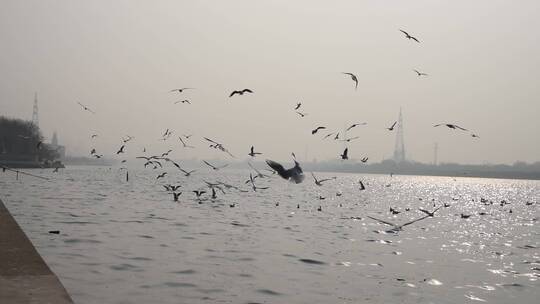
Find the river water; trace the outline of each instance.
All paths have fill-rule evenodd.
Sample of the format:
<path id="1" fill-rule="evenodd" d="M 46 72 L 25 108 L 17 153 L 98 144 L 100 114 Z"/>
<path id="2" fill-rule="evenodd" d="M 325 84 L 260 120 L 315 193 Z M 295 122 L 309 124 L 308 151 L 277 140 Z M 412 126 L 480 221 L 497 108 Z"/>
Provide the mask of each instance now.
<path id="1" fill-rule="evenodd" d="M 270 188 L 254 192 L 246 182 L 250 171 L 222 170 L 213 173 L 203 168 L 188 178 L 169 168 L 166 178 L 156 180 L 159 170 L 129 169 L 129 181 L 125 181 L 125 171 L 103 167 L 71 167 L 54 174 L 49 170 L 27 170 L 52 178 L 48 182 L 21 175 L 17 181 L 12 173 L 0 173 L 0 197 L 52 269 L 58 276 L 76 303 L 478 303 L 536 303 L 540 297 L 540 181 L 410 176 L 365 175 L 318 173 L 317 178 L 337 177 L 317 187 L 308 173 L 303 184 L 291 184 L 276 176 L 256 179 L 256 186 Z M 424 216 L 417 208 L 430 210 L 445 204 L 435 215 L 407 226 L 397 233 L 386 232 L 390 227 L 366 216 L 400 224 Z M 248 192 L 225 188 L 212 200 L 203 180 L 211 182 L 222 181 Z M 165 183 L 179 184 L 182 192 L 177 203 L 163 187 Z M 194 190 L 207 190 L 198 200 Z M 366 191 L 359 190 L 359 179 L 366 185 Z M 49 234 L 49 230 L 60 230 L 60 234 Z M 390 207 L 397 210 L 398 214 L 391 214 Z"/>

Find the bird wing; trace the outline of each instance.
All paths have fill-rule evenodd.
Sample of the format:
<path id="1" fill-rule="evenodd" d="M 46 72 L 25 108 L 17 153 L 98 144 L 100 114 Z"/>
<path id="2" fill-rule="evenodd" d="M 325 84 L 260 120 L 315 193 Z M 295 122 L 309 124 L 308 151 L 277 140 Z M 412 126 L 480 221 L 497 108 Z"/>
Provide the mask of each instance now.
<path id="1" fill-rule="evenodd" d="M 343 153 L 344 156 L 347 156 L 348 152 L 348 148 L 345 148 L 344 152 Z"/>
<path id="2" fill-rule="evenodd" d="M 430 213 L 430 212 L 424 209 L 420 208 L 418 210 L 424 213 L 429 215 Z"/>
<path id="3" fill-rule="evenodd" d="M 395 227 L 399 227 L 393 223 L 383 220 L 375 218 L 371 216 L 366 216 L 369 218 L 384 224 L 389 225 Z"/>
<path id="4" fill-rule="evenodd" d="M 400 29 L 400 31 L 406 35 L 407 36 L 411 36 L 405 31 Z"/>
<path id="5" fill-rule="evenodd" d="M 282 165 L 274 161 L 270 160 L 266 160 L 266 163 L 274 170 L 283 178 L 289 178 L 289 176 L 287 173 L 287 172 Z"/>
<path id="6" fill-rule="evenodd" d="M 204 139 L 210 142 L 217 144 L 220 144 L 208 138 L 204 137 L 203 136 Z"/>
<path id="7" fill-rule="evenodd" d="M 412 36 L 410 36 L 411 38 L 412 39 L 419 43 L 420 43 L 420 41 L 414 37 Z"/>
<path id="8" fill-rule="evenodd" d="M 240 91 L 234 91 L 228 96 L 230 97 L 234 96 L 236 94 L 240 94 Z"/>
<path id="9" fill-rule="evenodd" d="M 243 89 L 242 92 L 243 93 L 247 92 L 252 93 L 253 93 L 253 91 L 249 89 Z"/>
<path id="10" fill-rule="evenodd" d="M 454 125 L 455 127 L 459 129 L 464 131 L 468 131 L 468 130 L 457 125 Z"/>
<path id="11" fill-rule="evenodd" d="M 395 122 L 394 122 L 392 126 L 389 128 L 392 128 L 396 125 L 397 121 Z"/>
<path id="12" fill-rule="evenodd" d="M 405 224 L 400 225 L 400 227 L 403 227 L 414 223 L 427 218 L 431 216 L 429 215 L 425 215 L 427 216 L 424 216 L 420 218 L 413 220 L 409 222 L 403 223 Z"/>
<path id="13" fill-rule="evenodd" d="M 327 179 L 322 179 L 318 181 L 321 183 L 327 181 L 333 180 L 335 178 L 325 178 Z"/>
<path id="14" fill-rule="evenodd" d="M 442 123 L 441 124 L 437 124 L 432 127 L 437 127 L 445 124 Z"/>
<path id="15" fill-rule="evenodd" d="M 207 162 L 208 161 L 203 160 L 204 163 L 209 166 L 213 168 L 216 168 L 214 166 Z"/>

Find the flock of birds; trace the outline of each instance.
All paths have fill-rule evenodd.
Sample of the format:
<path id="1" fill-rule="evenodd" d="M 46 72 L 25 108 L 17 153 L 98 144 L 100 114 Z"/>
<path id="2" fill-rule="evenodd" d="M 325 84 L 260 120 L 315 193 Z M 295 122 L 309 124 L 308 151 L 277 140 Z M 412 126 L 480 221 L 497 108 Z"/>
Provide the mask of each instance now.
<path id="1" fill-rule="evenodd" d="M 268 174 L 262 173 L 249 162 L 248 163 L 253 172 L 250 174 L 246 184 L 250 184 L 253 191 L 262 190 L 269 188 L 256 185 L 256 179 L 268 177 L 272 174 L 276 174 L 284 179 L 297 184 L 303 182 L 305 175 L 294 153 L 292 153 L 293 166 L 287 169 L 281 164 L 270 159 L 266 160 Z M 144 168 L 150 167 L 154 169 L 163 169 L 164 162 L 173 164 L 185 177 L 190 177 L 197 170 L 191 170 L 183 167 L 168 156 L 172 149 L 159 155 L 139 156 L 135 157 L 144 161 Z M 369 216 L 369 218 L 393 227 L 390 231 L 400 231 L 403 227 L 433 216 L 442 206 L 430 211 L 421 209 L 426 215 L 422 217 L 399 225 Z M 363 122 L 351 124 L 344 132 L 332 132 L 324 135 L 323 140 L 331 137 L 335 140 L 347 143 L 359 138 L 359 136 L 348 138 L 344 133 L 356 127 L 368 124 Z M 204 180 L 213 198 L 217 197 L 217 190 L 224 193 L 226 189 L 235 189 L 243 192 L 247 191 L 236 186 L 221 182 L 212 183 Z M 220 151 L 234 158 L 235 156 L 226 148 L 224 144 L 207 137 L 202 137 L 209 145 L 209 147 Z M 178 191 L 181 186 L 167 184 L 163 187 L 173 195 L 173 200 L 177 202 L 182 192 Z M 190 142 L 191 135 L 183 134 L 177 137 L 183 148 L 195 148 Z M 231 98 L 248 94 L 254 94 L 254 90 L 247 88 L 234 90 L 227 96 Z M 470 131 L 453 123 L 439 123 L 432 127 L 445 127 L 457 131 L 468 132 Z M 116 152 L 116 156 L 125 153 L 126 145 L 135 137 L 127 136 L 122 139 L 122 144 Z M 213 164 L 206 160 L 202 160 L 204 164 L 213 171 L 218 171 L 228 166 L 228 164 L 220 165 Z M 358 77 L 352 72 L 341 72 L 354 82 L 355 91 L 359 84 Z M 322 186 L 326 182 L 336 178 L 319 179 L 311 172 L 315 185 Z M 305 117 L 307 113 L 301 111 L 302 103 L 298 102 L 292 109 L 301 117 Z M 170 90 L 170 93 L 182 94 L 187 90 L 195 90 L 191 87 L 183 87 Z M 173 131 L 167 128 L 159 140 L 165 141 L 172 137 Z M 251 146 L 247 155 L 253 158 L 263 154 Z M 327 126 L 318 126 L 310 131 L 314 135 L 327 130 Z M 343 160 L 349 160 L 349 148 L 345 147 L 339 158 Z M 420 43 L 418 39 L 404 30 L 400 30 L 407 39 Z M 91 148 L 90 155 L 96 158 L 102 158 L 103 154 L 98 153 L 95 148 Z M 83 110 L 93 114 L 97 114 L 89 106 L 79 103 Z M 198 200 L 207 192 L 203 190 L 195 190 L 194 193 Z M 427 77 L 428 74 L 415 69 L 414 71 L 418 77 Z M 393 131 L 398 122 L 394 121 L 390 126 L 386 128 L 389 132 Z M 173 103 L 192 104 L 189 99 L 182 99 Z M 169 173 L 163 172 L 156 176 L 156 180 L 164 178 Z M 365 185 L 359 180 L 360 190 L 366 190 Z M 361 162 L 365 163 L 369 160 L 368 156 L 360 158 Z M 129 174 L 126 167 L 120 168 L 126 171 L 126 180 L 129 180 Z M 471 132 L 471 137 L 478 138 L 477 134 Z M 95 139 L 99 135 L 93 134 L 90 138 Z M 323 210 L 320 205 L 318 211 Z M 142 152 L 147 152 L 145 147 Z M 325 199 L 319 195 L 319 199 Z M 397 212 L 391 209 L 391 213 Z M 127 161 L 122 159 L 122 163 Z M 234 207 L 234 203 L 229 206 Z"/>

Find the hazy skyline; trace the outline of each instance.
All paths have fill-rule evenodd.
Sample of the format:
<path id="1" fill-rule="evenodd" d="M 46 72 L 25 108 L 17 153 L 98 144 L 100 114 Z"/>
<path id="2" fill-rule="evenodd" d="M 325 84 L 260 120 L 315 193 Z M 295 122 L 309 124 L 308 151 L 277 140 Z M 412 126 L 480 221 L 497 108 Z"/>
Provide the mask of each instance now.
<path id="1" fill-rule="evenodd" d="M 403 108 L 405 143 L 408 158 L 425 162 L 432 162 L 434 142 L 439 144 L 439 162 L 481 163 L 511 163 L 518 160 L 531 162 L 540 160 L 539 117 L 540 42 L 535 31 L 540 25 L 540 3 L 536 1 L 456 1 L 340 1 L 336 3 L 321 1 L 113 1 L 4 1 L 0 15 L 0 69 L 0 115 L 31 120 L 34 92 L 38 92 L 41 130 L 49 141 L 55 129 L 70 155 L 88 155 L 93 146 L 106 156 L 115 158 L 123 135 L 135 136 L 120 159 L 141 155 L 144 146 L 149 153 L 160 154 L 171 148 L 173 158 L 228 158 L 221 152 L 209 148 L 202 136 L 220 141 L 240 159 L 247 157 L 251 145 L 264 154 L 258 158 L 287 159 L 292 151 L 303 159 L 307 149 L 309 159 L 339 158 L 344 143 L 321 139 L 329 132 L 341 131 L 352 123 L 368 122 L 351 130 L 348 135 L 361 137 L 349 143 L 350 157 L 358 159 L 365 156 L 374 161 L 392 157 L 396 133 L 385 130 L 397 119 L 399 108 Z M 433 128 L 434 123 L 457 123 L 477 134 L 480 138 L 446 128 Z M 190 141 L 197 149 L 183 149 L 177 138 L 179 134 L 194 134 Z M 255 94 L 228 98 L 232 90 L 251 88 Z M 301 119 L 293 109 L 298 101 L 308 115 Z M 359 84 L 356 91 L 352 80 L 341 72 L 352 72 L 358 76 Z M 404 29 L 420 40 L 420 44 L 406 39 L 399 29 Z M 175 132 L 166 142 L 158 140 L 167 128 Z M 318 126 L 327 126 L 327 132 L 311 136 L 311 130 Z M 196 87 L 181 94 L 168 92 L 177 87 Z M 88 105 L 96 115 L 83 111 L 77 102 Z M 193 104 L 172 104 L 186 97 Z M 428 73 L 429 77 L 418 77 L 413 69 Z M 96 140 L 89 139 L 94 132 L 100 135 Z"/>

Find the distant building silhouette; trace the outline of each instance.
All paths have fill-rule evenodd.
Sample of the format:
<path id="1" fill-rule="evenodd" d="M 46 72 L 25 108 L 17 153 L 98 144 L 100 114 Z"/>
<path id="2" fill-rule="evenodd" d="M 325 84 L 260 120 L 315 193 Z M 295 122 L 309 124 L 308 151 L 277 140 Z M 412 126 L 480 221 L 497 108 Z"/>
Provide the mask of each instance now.
<path id="1" fill-rule="evenodd" d="M 399 115 L 396 127 L 396 136 L 394 154 L 393 160 L 398 163 L 405 161 L 406 159 L 404 140 L 403 129 L 403 125 L 402 112 L 400 107 Z"/>
<path id="2" fill-rule="evenodd" d="M 51 148 L 57 151 L 59 156 L 60 160 L 64 160 L 65 158 L 65 147 L 61 145 L 59 145 L 58 140 L 57 132 L 55 130 L 54 132 L 51 141 Z"/>

